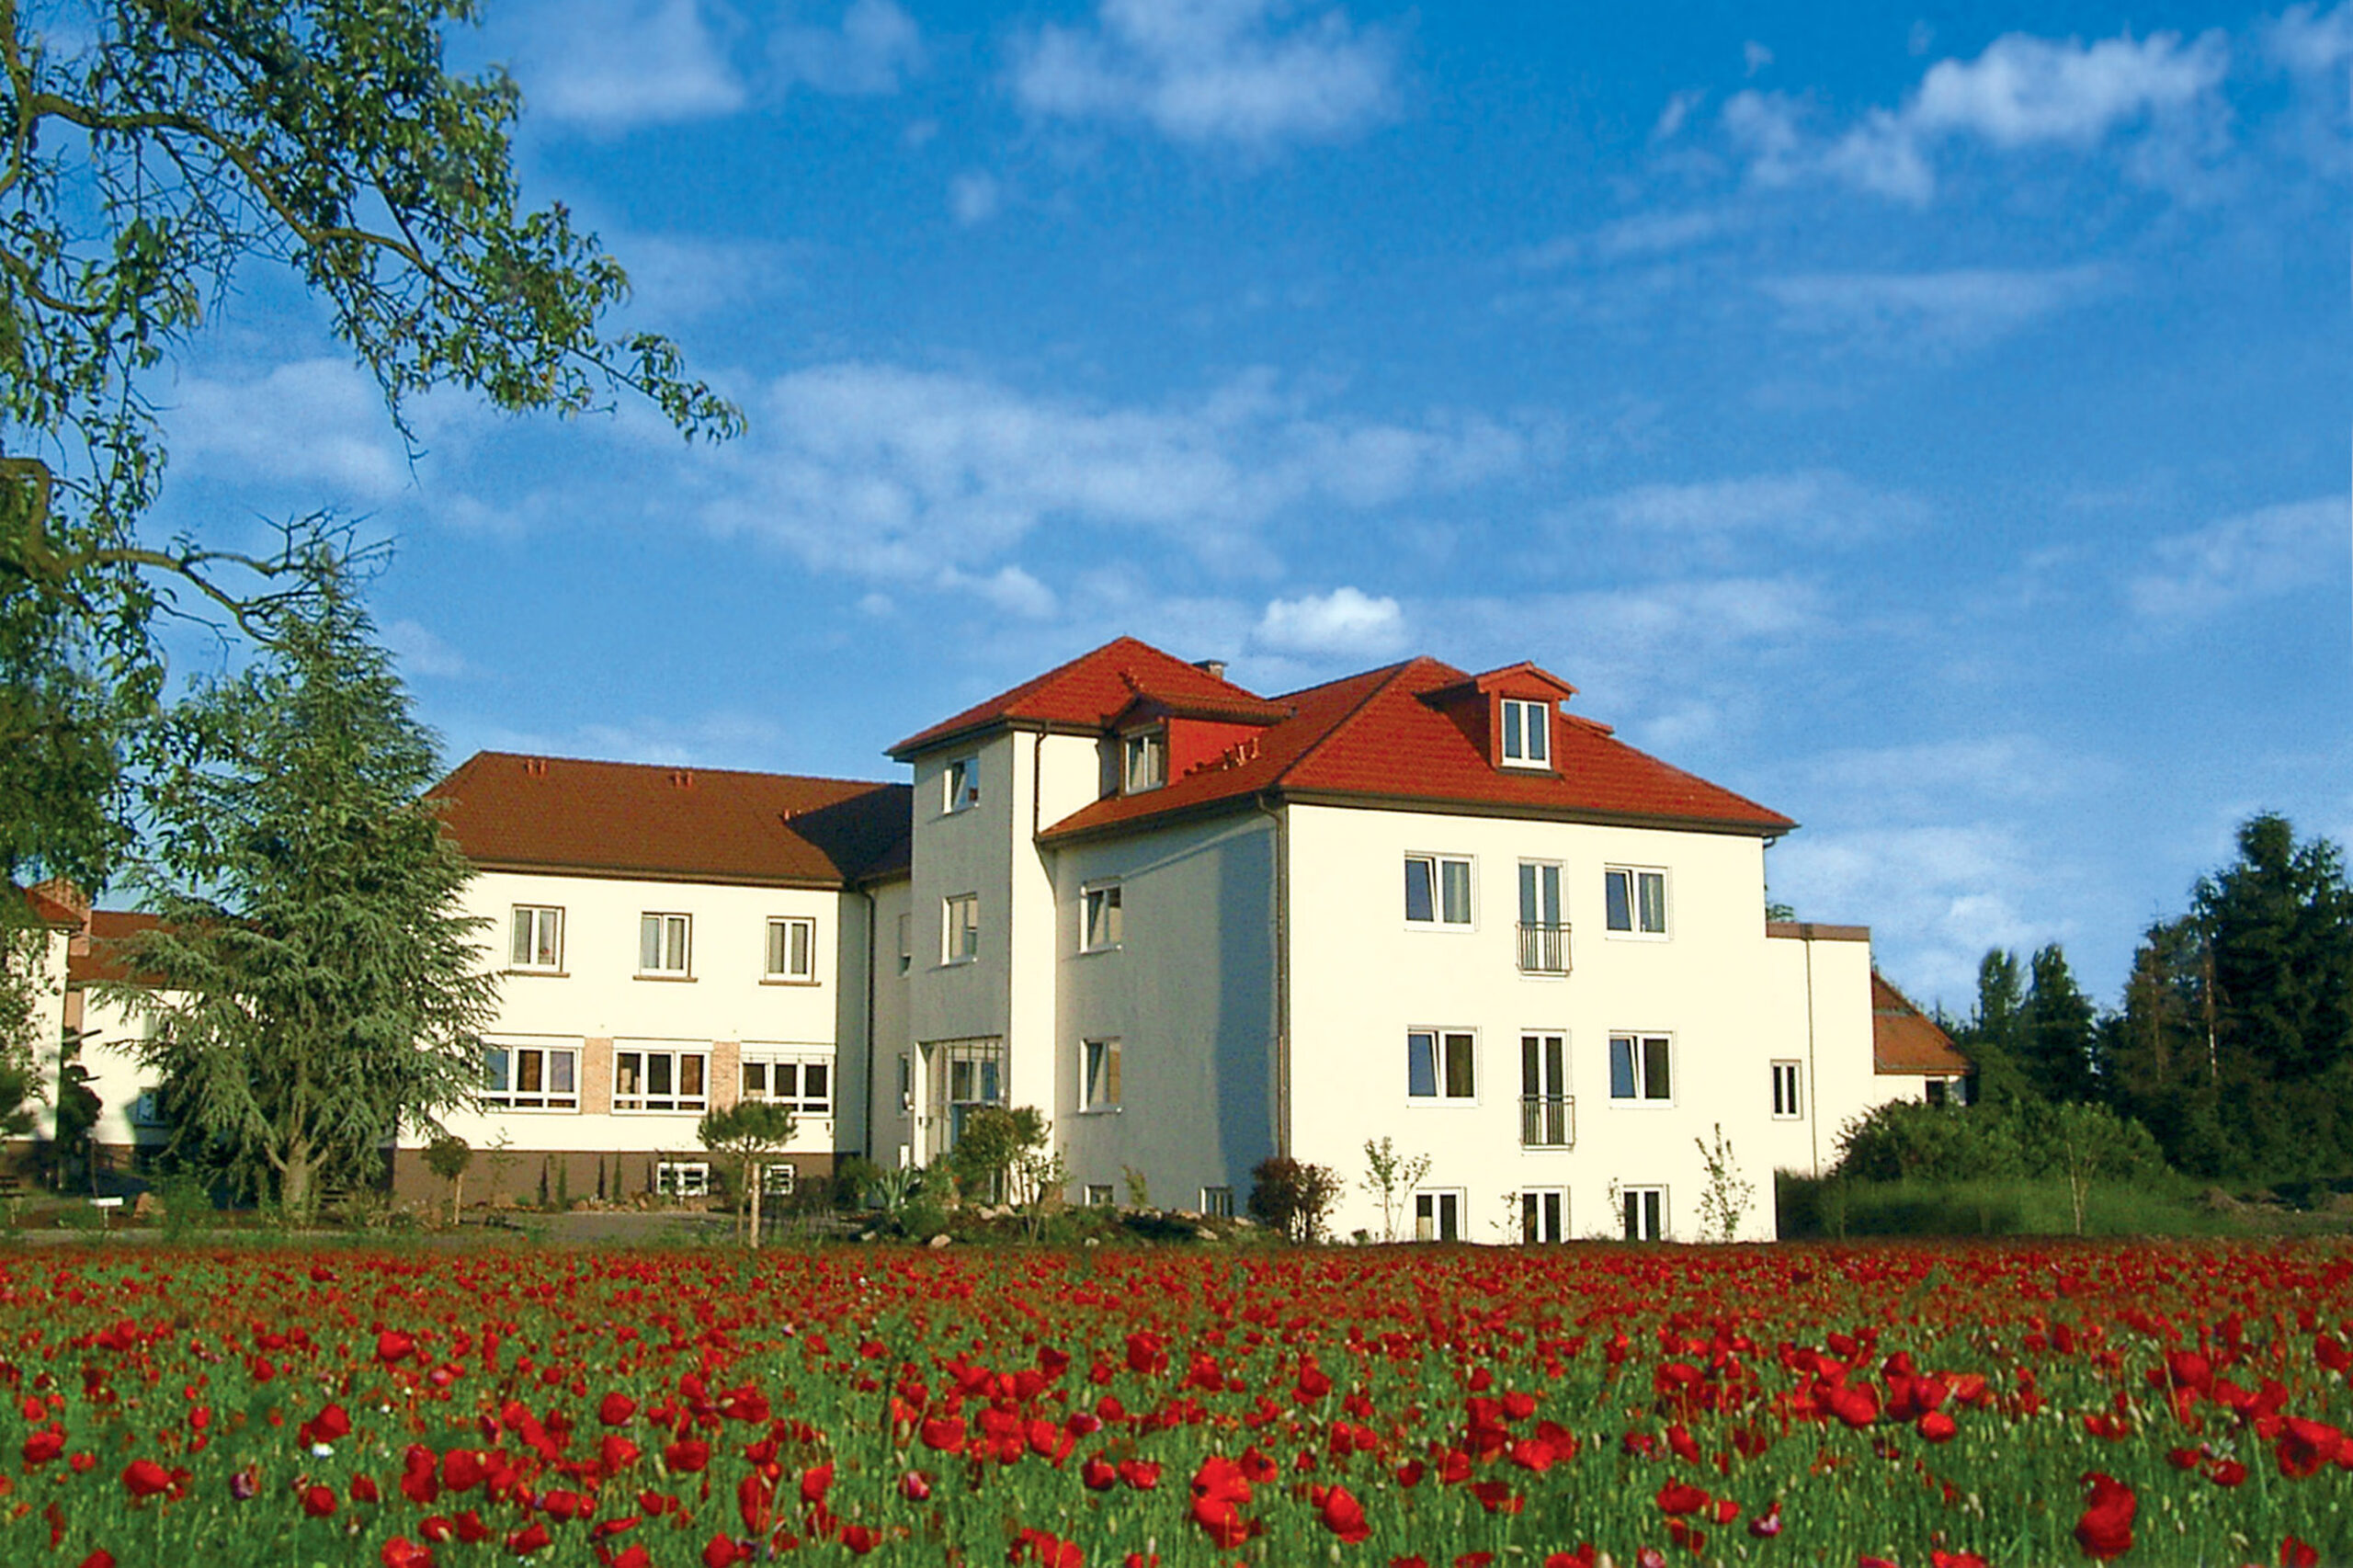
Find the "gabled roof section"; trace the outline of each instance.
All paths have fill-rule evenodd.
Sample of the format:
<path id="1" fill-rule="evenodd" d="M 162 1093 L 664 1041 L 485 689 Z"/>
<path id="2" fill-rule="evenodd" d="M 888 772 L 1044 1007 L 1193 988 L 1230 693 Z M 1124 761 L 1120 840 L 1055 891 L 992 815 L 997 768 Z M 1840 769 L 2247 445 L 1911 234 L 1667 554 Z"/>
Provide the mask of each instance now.
<path id="1" fill-rule="evenodd" d="M 80 928 L 88 914 L 88 902 L 72 884 L 61 881 L 48 881 L 23 890 L 23 894 L 33 919 L 42 925 L 52 927 Z"/>
<path id="2" fill-rule="evenodd" d="M 483 868 L 781 886 L 835 887 L 906 869 L 911 825 L 911 786 L 760 773 L 481 753 L 461 765 L 432 790 L 446 827 L 470 859 Z"/>
<path id="3" fill-rule="evenodd" d="M 924 750 L 999 728 L 1086 731 L 1107 731 L 1122 712 L 1141 698 L 1155 700 L 1176 714 L 1234 720 L 1245 713 L 1279 716 L 1264 699 L 1201 667 L 1185 662 L 1131 637 L 1122 637 L 901 741 L 887 755 L 904 762 Z"/>
<path id="4" fill-rule="evenodd" d="M 1871 975 L 1874 1069 L 1878 1074 L 1967 1074 L 1974 1064 L 1959 1051 L 1946 1031 L 1874 970 Z"/>
<path id="5" fill-rule="evenodd" d="M 1550 771 L 1498 769 L 1430 697 L 1442 691 L 1470 687 L 1472 676 L 1425 656 L 1288 695 L 1279 700 L 1290 715 L 1267 728 L 1252 747 L 1151 791 L 1100 800 L 1047 829 L 1047 838 L 1082 835 L 1165 815 L 1232 805 L 1272 790 L 1290 798 L 1390 807 L 1691 827 L 1774 836 L 1795 826 L 1792 820 L 1614 740 L 1605 726 L 1576 721 L 1558 725 L 1553 767 Z"/>
<path id="6" fill-rule="evenodd" d="M 152 978 L 133 973 L 122 961 L 119 944 L 135 936 L 162 927 L 163 921 L 151 914 L 97 909 L 90 913 L 85 932 L 68 952 L 68 989 L 82 988 L 92 983 L 114 983 L 129 984 L 153 984 Z"/>
<path id="7" fill-rule="evenodd" d="M 1577 687 L 1531 662 L 1524 661 L 1469 677 L 1455 688 L 1440 688 L 1427 694 L 1431 700 L 1443 701 L 1453 690 L 1465 688 L 1483 694 L 1502 693 L 1510 696 L 1550 697 L 1558 701 L 1575 696 Z"/>

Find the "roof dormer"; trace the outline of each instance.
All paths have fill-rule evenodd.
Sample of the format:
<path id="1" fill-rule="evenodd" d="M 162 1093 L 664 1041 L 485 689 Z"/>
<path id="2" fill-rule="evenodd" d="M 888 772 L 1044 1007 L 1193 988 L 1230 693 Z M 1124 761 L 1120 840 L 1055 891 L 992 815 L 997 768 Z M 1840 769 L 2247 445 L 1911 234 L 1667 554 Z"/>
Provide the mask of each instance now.
<path id="1" fill-rule="evenodd" d="M 1550 774 L 1555 772 L 1560 721 L 1558 704 L 1574 695 L 1575 687 L 1533 664 L 1525 662 L 1485 673 L 1426 694 L 1423 699 L 1448 715 L 1492 766 L 1501 770 Z"/>
<path id="2" fill-rule="evenodd" d="M 1116 748 L 1106 793 L 1135 794 L 1157 788 L 1218 763 L 1254 745 L 1258 733 L 1290 714 L 1286 706 L 1248 697 L 1174 699 L 1139 692 L 1108 723 Z"/>

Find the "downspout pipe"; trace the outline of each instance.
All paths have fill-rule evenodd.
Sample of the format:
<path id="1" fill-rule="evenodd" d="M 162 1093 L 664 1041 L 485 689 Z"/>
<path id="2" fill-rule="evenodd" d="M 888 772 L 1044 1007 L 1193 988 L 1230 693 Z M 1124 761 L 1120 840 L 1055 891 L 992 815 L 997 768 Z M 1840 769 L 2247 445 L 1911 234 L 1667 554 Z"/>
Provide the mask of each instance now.
<path id="1" fill-rule="evenodd" d="M 1293 1145 L 1289 955 L 1289 859 L 1287 817 L 1272 795 L 1261 794 L 1254 802 L 1254 810 L 1268 820 L 1274 842 L 1271 928 L 1273 949 L 1273 1084 L 1275 1101 L 1272 1131 L 1278 1157 L 1290 1158 Z"/>

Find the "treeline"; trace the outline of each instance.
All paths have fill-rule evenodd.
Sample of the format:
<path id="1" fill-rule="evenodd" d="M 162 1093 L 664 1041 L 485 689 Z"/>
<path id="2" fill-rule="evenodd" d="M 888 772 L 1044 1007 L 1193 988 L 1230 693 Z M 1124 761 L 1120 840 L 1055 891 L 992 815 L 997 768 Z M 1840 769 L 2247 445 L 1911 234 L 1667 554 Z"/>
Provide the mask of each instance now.
<path id="1" fill-rule="evenodd" d="M 2299 842 L 2288 819 L 2266 812 L 2241 825 L 2235 862 L 2198 880 L 2186 915 L 2151 926 L 2136 951 L 2120 1010 L 2102 1012 L 2082 992 L 2059 945 L 2044 946 L 2026 961 L 1997 949 L 1981 961 L 1976 1008 L 1967 1019 L 1939 1018 L 1976 1067 L 1972 1100 L 1991 1108 L 2099 1106 L 2145 1126 L 2168 1164 L 2186 1174 L 2222 1180 L 2278 1182 L 2353 1175 L 2353 899 L 2339 846 L 2322 837 Z"/>

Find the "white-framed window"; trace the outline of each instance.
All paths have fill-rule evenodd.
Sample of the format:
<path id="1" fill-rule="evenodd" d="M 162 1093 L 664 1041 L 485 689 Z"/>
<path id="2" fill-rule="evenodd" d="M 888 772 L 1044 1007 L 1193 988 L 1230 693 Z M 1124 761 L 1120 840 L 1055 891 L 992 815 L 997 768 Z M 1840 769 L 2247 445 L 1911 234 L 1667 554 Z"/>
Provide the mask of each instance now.
<path id="1" fill-rule="evenodd" d="M 1407 854 L 1404 858 L 1405 919 L 1411 924 L 1468 928 L 1472 925 L 1472 864 L 1469 858 L 1432 855 Z"/>
<path id="2" fill-rule="evenodd" d="M 1116 1038 L 1086 1040 L 1081 1042 L 1081 1110 L 1091 1112 L 1116 1110 L 1121 1105 L 1121 1040 Z"/>
<path id="3" fill-rule="evenodd" d="M 914 952 L 912 912 L 900 914 L 896 918 L 898 963 L 898 972 L 904 976 L 911 971 Z"/>
<path id="4" fill-rule="evenodd" d="M 823 1118 L 833 1115 L 834 1061 L 829 1054 L 782 1051 L 746 1046 L 739 1062 L 741 1098 L 788 1106 L 800 1115 Z"/>
<path id="5" fill-rule="evenodd" d="M 1605 921 L 1608 931 L 1615 935 L 1662 937 L 1669 932 L 1666 874 L 1663 869 L 1622 867 L 1605 869 Z"/>
<path id="6" fill-rule="evenodd" d="M 641 916 L 639 974 L 672 978 L 687 977 L 690 972 L 691 916 L 684 914 L 647 912 Z"/>
<path id="7" fill-rule="evenodd" d="M 1123 791 L 1131 795 L 1160 788 L 1167 781 L 1167 744 L 1165 730 L 1154 729 L 1127 734 L 1122 741 L 1122 764 Z"/>
<path id="8" fill-rule="evenodd" d="M 1561 865 L 1551 862 L 1520 861 L 1518 868 L 1519 916 L 1518 921 L 1518 966 L 1522 973 L 1557 975 L 1569 971 L 1569 928 L 1563 916 Z"/>
<path id="9" fill-rule="evenodd" d="M 764 1197 L 791 1197 L 797 1188 L 797 1166 L 789 1160 L 769 1160 L 761 1165 L 761 1187 Z"/>
<path id="10" fill-rule="evenodd" d="M 1082 890 L 1082 952 L 1098 952 L 1118 949 L 1123 942 L 1123 893 L 1121 884 L 1116 881 L 1087 886 Z"/>
<path id="11" fill-rule="evenodd" d="M 914 1090 L 915 1086 L 913 1055 L 909 1052 L 900 1052 L 898 1059 L 898 1089 L 901 1113 L 912 1114 L 915 1108 Z"/>
<path id="12" fill-rule="evenodd" d="M 571 1111 L 578 1109 L 578 1046 L 487 1041 L 483 1045 L 483 1085 L 481 1097 L 483 1104 L 509 1108 Z"/>
<path id="13" fill-rule="evenodd" d="M 1233 1188 L 1229 1186 L 1206 1186 L 1201 1188 L 1199 1211 L 1206 1217 L 1231 1219 L 1234 1213 Z"/>
<path id="14" fill-rule="evenodd" d="M 1508 699 L 1500 699 L 1501 742 L 1499 756 L 1504 766 L 1538 768 L 1550 767 L 1549 750 L 1551 703 Z"/>
<path id="15" fill-rule="evenodd" d="M 674 1198 L 700 1198 L 709 1196 L 710 1166 L 707 1161 L 657 1161 L 654 1169 L 656 1191 Z"/>
<path id="16" fill-rule="evenodd" d="M 1109 1184 L 1086 1184 L 1084 1190 L 1085 1206 L 1091 1208 L 1110 1208 L 1115 1204 L 1114 1187 Z"/>
<path id="17" fill-rule="evenodd" d="M 1574 1143 L 1574 1103 L 1568 1092 L 1568 1056 L 1564 1034 L 1549 1032 L 1524 1032 L 1521 1037 L 1521 1142 L 1524 1148 L 1569 1148 Z"/>
<path id="18" fill-rule="evenodd" d="M 1802 1116 L 1802 1062 L 1795 1061 L 1775 1061 L 1770 1063 L 1772 1101 L 1772 1115 L 1778 1119 L 1797 1119 Z"/>
<path id="19" fill-rule="evenodd" d="M 949 896 L 943 900 L 943 937 L 942 962 L 948 964 L 966 963 L 976 960 L 979 952 L 980 903 L 978 894 L 974 892 Z"/>
<path id="20" fill-rule="evenodd" d="M 979 761 L 978 756 L 966 756 L 949 760 L 943 769 L 943 812 L 953 813 L 970 809 L 978 803 L 980 797 Z"/>
<path id="21" fill-rule="evenodd" d="M 1615 1103 L 1672 1105 L 1674 1096 L 1672 1039 L 1666 1035 L 1611 1034 L 1608 1043 L 1610 1099 Z"/>
<path id="22" fill-rule="evenodd" d="M 562 971 L 563 909 L 556 906 L 516 905 L 513 910 L 510 969 L 540 972 L 558 972 Z"/>
<path id="23" fill-rule="evenodd" d="M 152 1128 L 167 1125 L 161 1090 L 151 1088 L 139 1091 L 132 1101 L 130 1112 L 130 1120 L 133 1126 Z"/>
<path id="24" fill-rule="evenodd" d="M 1409 1098 L 1441 1103 L 1472 1103 L 1476 1096 L 1475 1069 L 1476 1036 L 1472 1030 L 1431 1028 L 1407 1030 Z"/>
<path id="25" fill-rule="evenodd" d="M 1629 1187 L 1621 1189 L 1623 1236 L 1626 1241 L 1654 1241 L 1664 1239 L 1667 1233 L 1667 1188 L 1663 1187 Z"/>
<path id="26" fill-rule="evenodd" d="M 1567 1240 L 1568 1196 L 1564 1187 L 1522 1189 L 1519 1195 L 1522 1243 L 1533 1244 L 1558 1243 Z"/>
<path id="27" fill-rule="evenodd" d="M 613 1109 L 617 1112 L 702 1112 L 708 1108 L 708 1051 L 699 1049 L 688 1049 L 618 1044 L 614 1056 Z"/>
<path id="28" fill-rule="evenodd" d="M 1414 1196 L 1415 1235 L 1417 1241 L 1454 1242 L 1461 1240 L 1464 1194 L 1459 1188 L 1426 1188 L 1416 1190 Z"/>
<path id="29" fill-rule="evenodd" d="M 815 920 L 808 917 L 770 917 L 767 923 L 765 977 L 770 980 L 806 983 L 815 982 Z"/>

